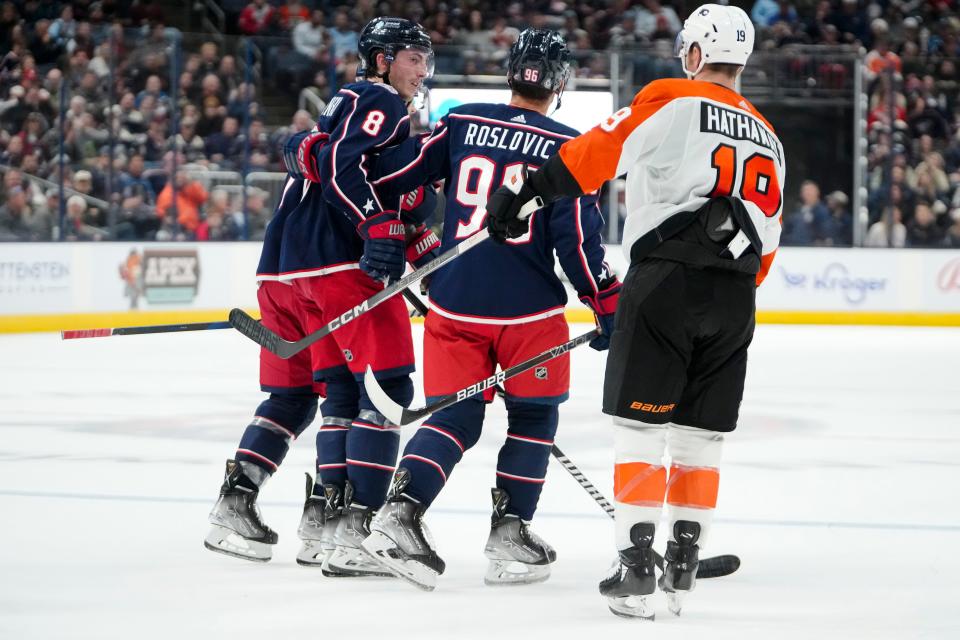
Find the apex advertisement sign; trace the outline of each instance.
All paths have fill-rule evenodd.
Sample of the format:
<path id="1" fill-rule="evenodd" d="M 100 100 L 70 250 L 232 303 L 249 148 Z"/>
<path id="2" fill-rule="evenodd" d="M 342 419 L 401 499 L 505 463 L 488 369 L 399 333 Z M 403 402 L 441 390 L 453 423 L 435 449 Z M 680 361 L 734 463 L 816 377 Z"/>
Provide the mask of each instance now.
<path id="1" fill-rule="evenodd" d="M 181 249 L 146 249 L 140 252 L 136 249 L 131 249 L 126 259 L 119 267 L 120 275 L 125 284 L 124 294 L 130 301 L 130 308 L 137 308 L 141 296 L 149 304 L 189 304 L 196 298 L 200 280 L 200 259 L 196 248 L 185 247 Z"/>

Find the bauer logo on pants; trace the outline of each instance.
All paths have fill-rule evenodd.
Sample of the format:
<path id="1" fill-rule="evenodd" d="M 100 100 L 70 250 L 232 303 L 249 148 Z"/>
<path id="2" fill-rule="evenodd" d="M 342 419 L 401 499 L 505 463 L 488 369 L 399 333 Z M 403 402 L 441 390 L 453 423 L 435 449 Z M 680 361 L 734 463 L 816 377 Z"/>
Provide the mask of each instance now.
<path id="1" fill-rule="evenodd" d="M 547 367 L 537 367 L 534 373 L 535 377 L 540 380 L 544 380 L 548 379 L 548 371 Z"/>

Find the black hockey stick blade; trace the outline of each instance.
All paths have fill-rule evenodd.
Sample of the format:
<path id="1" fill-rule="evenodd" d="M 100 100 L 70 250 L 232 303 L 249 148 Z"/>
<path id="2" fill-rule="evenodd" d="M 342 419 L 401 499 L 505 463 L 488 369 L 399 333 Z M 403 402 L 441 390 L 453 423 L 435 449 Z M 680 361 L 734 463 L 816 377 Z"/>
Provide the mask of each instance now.
<path id="1" fill-rule="evenodd" d="M 284 356 L 296 343 L 286 341 L 269 329 L 263 326 L 260 321 L 254 318 L 241 309 L 233 308 L 228 315 L 230 325 L 242 334 L 276 355 L 285 359 L 290 357 L 297 351 L 293 351 Z"/>
<path id="2" fill-rule="evenodd" d="M 740 566 L 740 557 L 731 554 L 729 555 L 720 555 L 702 559 L 699 563 L 697 573 L 697 578 L 706 579 L 727 576 L 737 571 Z"/>
<path id="3" fill-rule="evenodd" d="M 403 426 L 421 419 L 429 415 L 497 385 L 538 365 L 564 354 L 577 347 L 588 342 L 600 334 L 598 329 L 594 329 L 546 351 L 534 357 L 443 397 L 435 402 L 418 409 L 406 409 L 390 398 L 378 383 L 369 365 L 363 378 L 368 396 L 378 411 L 395 424 Z"/>
<path id="4" fill-rule="evenodd" d="M 333 319 L 327 325 L 296 341 L 288 341 L 265 327 L 241 309 L 233 309 L 230 313 L 229 319 L 231 326 L 247 337 L 282 359 L 287 359 L 300 352 L 344 325 L 385 301 L 489 238 L 489 233 L 485 228 L 469 237 L 420 268 L 408 274 L 396 282 Z"/>
<path id="5" fill-rule="evenodd" d="M 135 335 L 206 330 L 225 329 L 232 327 L 228 321 L 216 321 L 214 322 L 188 323 L 164 325 L 87 329 L 71 330 L 61 330 L 61 336 L 62 340 L 85 338 L 105 337 L 125 335 Z"/>

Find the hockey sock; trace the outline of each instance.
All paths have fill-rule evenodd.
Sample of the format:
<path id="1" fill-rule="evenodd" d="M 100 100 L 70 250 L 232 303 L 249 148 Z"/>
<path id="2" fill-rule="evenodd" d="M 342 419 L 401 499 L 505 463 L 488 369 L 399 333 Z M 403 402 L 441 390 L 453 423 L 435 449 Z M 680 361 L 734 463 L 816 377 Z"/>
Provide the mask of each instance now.
<path id="1" fill-rule="evenodd" d="M 312 423 L 317 411 L 317 396 L 313 394 L 298 394 L 286 395 L 273 393 L 258 406 L 255 416 L 244 432 L 236 453 L 236 460 L 242 464 L 248 476 L 257 481 L 251 474 L 259 477 L 258 486 L 267 478 L 254 472 L 249 466 L 259 467 L 271 475 L 281 464 L 289 449 L 290 442 L 294 440 Z"/>
<path id="2" fill-rule="evenodd" d="M 400 428 L 388 420 L 374 408 L 361 383 L 357 383 L 361 391 L 359 415 L 355 418 L 346 438 L 346 457 L 348 478 L 353 486 L 354 503 L 376 508 L 383 504 L 396 463 L 400 440 Z M 407 407 L 413 398 L 413 384 L 408 374 L 378 380 L 384 391 L 396 402 Z"/>
<path id="3" fill-rule="evenodd" d="M 666 429 L 665 425 L 652 424 L 614 417 L 615 455 L 614 488 L 615 523 L 616 549 L 623 550 L 631 547 L 630 531 L 637 522 L 652 522 L 656 528 L 660 518 L 666 487 L 667 475 L 662 460 L 665 447 Z"/>
<path id="4" fill-rule="evenodd" d="M 558 405 L 529 403 L 507 398 L 508 430 L 505 442 L 499 452 L 496 474 L 496 486 L 506 491 L 511 498 L 506 511 L 528 521 L 533 518 L 543 486 L 559 418 Z"/>
<path id="5" fill-rule="evenodd" d="M 674 535 L 675 523 L 679 520 L 691 521 L 700 524 L 700 535 L 697 543 L 702 548 L 708 535 L 717 500 L 719 485 L 719 469 L 723 440 L 722 433 L 699 428 L 682 426 L 671 423 L 668 428 L 667 445 L 672 461 L 667 490 L 668 513 L 672 540 Z"/>
<path id="6" fill-rule="evenodd" d="M 420 427 L 407 444 L 399 464 L 410 472 L 410 481 L 403 494 L 427 506 L 431 504 L 442 489 L 456 464 L 460 461 L 464 452 L 475 444 L 480 436 L 486 405 L 480 398 L 469 398 L 436 413 Z"/>
<path id="7" fill-rule="evenodd" d="M 353 421 L 359 412 L 360 391 L 353 376 L 345 366 L 334 371 L 326 371 L 322 377 L 326 387 L 326 397 L 320 406 L 323 422 L 316 436 L 317 468 L 314 490 L 314 495 L 323 495 L 322 484 L 333 484 L 343 489 L 347 478 L 346 449 L 346 438 Z"/>

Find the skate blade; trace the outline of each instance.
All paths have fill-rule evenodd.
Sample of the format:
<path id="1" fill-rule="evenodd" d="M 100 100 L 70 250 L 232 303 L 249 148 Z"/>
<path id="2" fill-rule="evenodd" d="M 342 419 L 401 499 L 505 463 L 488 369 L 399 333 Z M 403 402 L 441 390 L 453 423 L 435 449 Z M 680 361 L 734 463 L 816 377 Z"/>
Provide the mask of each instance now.
<path id="1" fill-rule="evenodd" d="M 327 577 L 394 577 L 393 573 L 384 567 L 375 559 L 370 557 L 362 550 L 348 547 L 338 546 L 328 554 L 322 564 L 322 574 Z"/>
<path id="2" fill-rule="evenodd" d="M 268 562 L 272 557 L 272 545 L 250 540 L 225 527 L 218 525 L 212 525 L 211 529 L 204 541 L 204 546 L 212 551 L 233 557 L 256 562 Z"/>
<path id="3" fill-rule="evenodd" d="M 607 598 L 609 608 L 611 612 L 618 616 L 627 618 L 640 619 L 652 621 L 655 619 L 655 612 L 649 601 L 648 596 L 616 596 Z"/>
<path id="4" fill-rule="evenodd" d="M 544 582 L 550 577 L 551 572 L 550 565 L 534 565 L 512 560 L 490 560 L 487 571 L 484 577 L 484 583 L 489 586 L 508 586 L 534 584 Z"/>
<path id="5" fill-rule="evenodd" d="M 325 546 L 320 541 L 314 540 L 302 540 L 302 546 L 296 557 L 296 561 L 300 566 L 317 567 L 321 567 L 333 549 Z"/>
<path id="6" fill-rule="evenodd" d="M 684 599 L 687 592 L 679 591 L 675 591 L 673 592 L 666 592 L 667 602 L 669 611 L 676 616 L 680 616 Z"/>
<path id="7" fill-rule="evenodd" d="M 390 570 L 393 574 L 420 589 L 427 591 L 434 591 L 439 573 L 421 563 L 411 559 L 397 545 L 393 540 L 381 532 L 375 531 L 362 542 L 361 546 L 367 553 L 384 567 Z"/>

